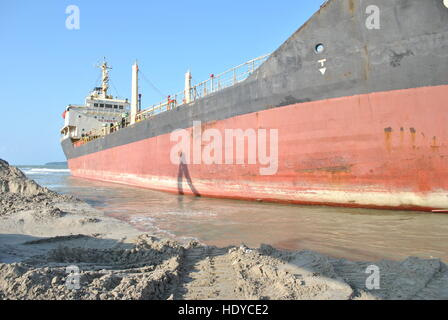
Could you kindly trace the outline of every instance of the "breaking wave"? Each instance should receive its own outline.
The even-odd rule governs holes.
[[[71,171],[68,169],[61,169],[41,168],[25,168],[21,170],[27,175],[35,175],[40,174],[38,175],[47,174],[55,174],[64,173],[68,173]]]

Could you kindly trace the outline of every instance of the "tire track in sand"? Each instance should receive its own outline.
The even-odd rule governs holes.
[[[237,274],[232,265],[232,261],[228,252],[230,248],[202,247],[195,247],[186,251],[181,273],[181,282],[174,295],[174,299],[179,300],[230,300],[243,298],[237,290]]]

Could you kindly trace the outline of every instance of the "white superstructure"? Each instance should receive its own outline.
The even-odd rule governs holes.
[[[99,67],[102,69],[102,87],[97,87],[86,97],[84,105],[68,105],[63,115],[64,119],[64,126],[61,131],[62,139],[71,138],[74,140],[79,140],[86,136],[106,134],[108,129],[114,125],[126,122],[129,114],[130,105],[127,99],[125,100],[114,99],[111,95],[108,95],[109,83],[109,75],[108,71],[110,68],[105,60]]]

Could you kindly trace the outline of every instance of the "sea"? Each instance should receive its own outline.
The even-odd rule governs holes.
[[[202,243],[221,247],[244,244],[250,247],[257,247],[264,243],[284,250],[311,250],[337,258],[344,258],[357,261],[402,260],[410,256],[425,258],[438,258],[448,263],[448,215],[420,212],[379,210],[290,205],[192,197],[178,195],[123,185],[76,178],[71,176],[68,168],[64,164],[39,166],[18,166],[26,175],[41,185],[57,192],[73,195],[102,211],[106,215],[123,221],[143,231],[159,237],[166,237],[182,241],[196,240]]]

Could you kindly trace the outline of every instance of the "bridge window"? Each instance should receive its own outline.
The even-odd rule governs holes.
[[[100,104],[100,108],[104,108],[104,104]]]
[[[112,106],[113,105],[109,104],[104,105],[107,107],[105,108],[112,108]]]

